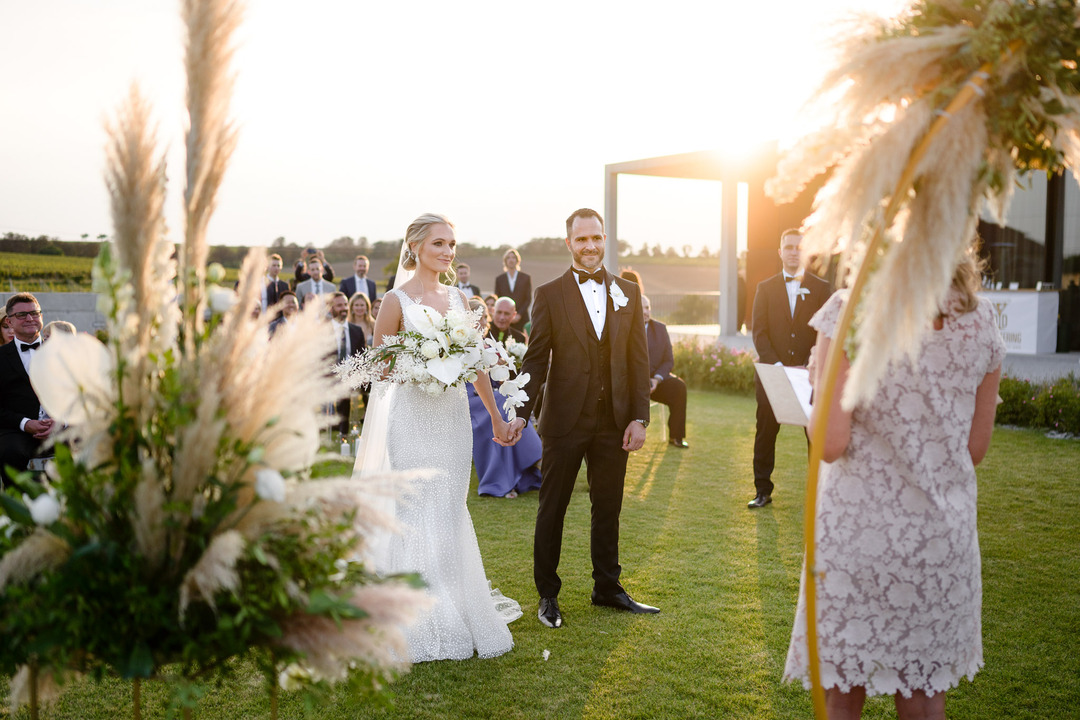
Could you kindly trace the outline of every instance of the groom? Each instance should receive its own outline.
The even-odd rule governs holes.
[[[566,220],[566,244],[573,257],[572,267],[562,276],[537,288],[532,308],[532,331],[521,371],[532,376],[526,388],[529,398],[511,428],[517,437],[530,414],[541,383],[546,379],[545,397],[538,425],[543,444],[542,479],[534,540],[534,577],[540,598],[538,617],[546,627],[561,628],[562,616],[556,600],[562,585],[558,573],[564,518],[583,458],[586,462],[591,505],[591,551],[593,571],[592,603],[635,613],[658,613],[657,608],[635,602],[618,582],[621,570],[618,554],[619,522],[628,453],[642,447],[649,415],[649,362],[639,286],[604,272],[605,233],[601,216],[592,209],[579,209]]]

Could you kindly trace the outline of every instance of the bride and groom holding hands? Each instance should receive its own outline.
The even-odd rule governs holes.
[[[529,347],[520,369],[531,376],[525,390],[529,398],[510,424],[499,414],[487,376],[480,375],[474,385],[490,416],[494,442],[511,445],[519,439],[541,384],[546,380],[545,399],[537,427],[543,443],[542,479],[534,540],[534,578],[539,597],[538,618],[546,627],[561,628],[559,565],[564,519],[582,461],[586,460],[591,508],[592,603],[633,613],[658,613],[659,609],[634,601],[619,582],[619,521],[628,453],[643,446],[649,414],[649,362],[639,287],[604,271],[605,236],[602,217],[591,209],[579,209],[566,220],[566,242],[573,264],[562,276],[536,289]],[[498,656],[514,646],[506,624],[522,616],[520,606],[489,586],[466,503],[471,469],[472,430],[464,387],[453,387],[435,396],[417,385],[392,387],[393,398],[378,396],[374,403],[386,414],[384,442],[392,471],[427,470],[409,498],[397,504],[394,512],[402,532],[374,543],[373,564],[381,574],[411,572],[420,574],[435,602],[431,613],[405,631],[412,661]],[[456,242],[452,223],[441,215],[423,215],[411,224],[403,244],[401,269],[393,291],[386,295],[376,323],[376,339],[412,329],[405,308],[414,303],[441,313],[467,308],[467,300],[459,290],[439,283],[439,275],[452,267]],[[365,419],[365,432],[380,425]],[[358,469],[371,452],[358,456]]]

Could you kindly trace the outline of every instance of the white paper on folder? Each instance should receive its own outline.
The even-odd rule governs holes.
[[[756,363],[755,366],[778,423],[807,427],[811,410],[811,389],[809,381],[809,373],[805,367],[789,367]]]

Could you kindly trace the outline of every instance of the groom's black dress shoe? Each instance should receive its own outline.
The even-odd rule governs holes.
[[[539,605],[538,617],[542,624],[551,628],[561,628],[563,620],[556,598],[540,598]]]
[[[760,508],[772,503],[771,495],[767,494],[758,494],[753,501],[748,502],[748,508],[753,509]]]
[[[669,445],[682,449],[687,449],[689,446],[686,440],[681,438],[677,439],[673,438],[669,441]]]
[[[604,595],[600,595],[594,591],[591,597],[592,604],[600,606],[611,607],[620,610],[638,614],[654,614],[660,612],[659,608],[636,602],[625,592],[621,592],[610,596]]]

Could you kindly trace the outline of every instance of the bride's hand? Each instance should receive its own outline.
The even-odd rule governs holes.
[[[514,443],[510,424],[505,421],[500,417],[492,417],[493,440],[497,443],[503,446],[512,446]]]

